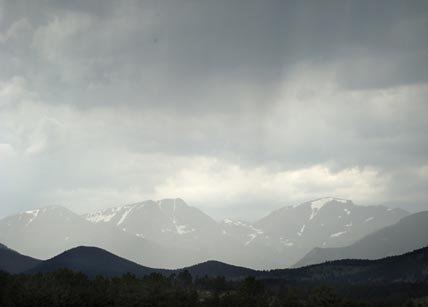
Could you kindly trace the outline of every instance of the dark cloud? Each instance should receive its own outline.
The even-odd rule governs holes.
[[[324,63],[328,65],[338,64],[338,79],[344,86],[354,88],[376,88],[427,81],[428,43],[425,33],[427,26],[427,6],[425,1],[396,2],[386,1],[331,1],[327,2],[301,1],[129,1],[122,2],[35,1],[30,4],[5,1],[3,10],[7,16],[2,28],[7,29],[23,18],[35,33],[33,39],[25,40],[28,45],[23,54],[22,44],[15,45],[8,40],[9,58],[18,54],[17,63],[3,74],[21,74],[28,77],[39,89],[42,85],[49,101],[81,104],[85,106],[97,104],[127,104],[202,110],[239,111],[241,106],[237,94],[241,91],[252,91],[254,101],[247,102],[265,107],[275,96],[282,82],[300,62]],[[214,88],[218,96],[216,100],[210,99]]]

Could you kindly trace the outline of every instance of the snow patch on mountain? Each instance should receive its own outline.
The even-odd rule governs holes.
[[[85,218],[89,221],[93,223],[105,222],[109,222],[116,216],[117,212],[118,211],[122,208],[121,207],[119,208],[111,209],[114,211],[110,213],[102,213],[105,211],[100,211],[95,213],[87,214],[89,215]]]
[[[246,246],[250,244],[257,236],[256,234],[249,234],[248,237],[250,238],[247,242],[246,241],[244,245]]]
[[[330,235],[331,238],[338,237],[342,235],[347,233],[347,231],[340,231],[342,232],[338,232]]]
[[[263,230],[259,229],[248,223],[245,223],[241,221],[234,221],[229,219],[225,219],[222,221],[226,224],[235,225],[233,226],[242,227],[249,229],[257,234],[263,234],[264,232]]]
[[[299,236],[301,236],[303,233],[306,227],[306,224],[305,224],[301,227],[300,231],[296,234]]]
[[[227,235],[232,237],[239,238],[244,246],[247,246],[253,243],[254,240],[259,237],[263,240],[269,239],[264,230],[256,227],[250,223],[237,220],[225,219],[222,221],[224,229],[220,232],[224,235]],[[260,240],[256,241],[260,243]]]
[[[326,204],[332,201],[336,201],[342,203],[347,203],[347,200],[329,197],[330,198],[322,198],[311,202],[310,204],[311,210],[311,214],[309,218],[309,220],[311,220],[318,214],[319,210],[323,208]]]
[[[130,208],[126,211],[125,212],[122,216],[120,220],[118,221],[117,226],[121,225],[125,220],[128,215],[133,209],[133,207]]]
[[[184,235],[188,233],[194,232],[196,230],[193,228],[189,228],[185,225],[176,225],[175,223],[176,228],[176,232],[180,235]]]
[[[284,245],[288,247],[294,246],[294,243],[290,241],[287,239],[284,240],[283,237],[280,237],[280,242]]]
[[[120,226],[126,219],[129,214],[133,209],[145,206],[145,203],[136,203],[138,204],[125,205],[98,211],[93,213],[86,214],[84,218],[88,221],[94,223],[98,223],[102,222],[107,223],[111,222],[114,219],[120,214],[122,214],[120,219],[116,224],[116,226]],[[124,212],[122,211],[127,210]]]
[[[194,228],[191,228],[185,225],[178,224],[176,217],[176,212],[177,208],[176,199],[174,199],[173,202],[172,213],[172,217],[170,217],[171,220],[175,228],[177,234],[182,235],[196,231]],[[162,200],[158,202],[158,203],[161,209],[162,209]]]
[[[235,226],[248,227],[249,225],[243,222],[239,221],[237,221],[229,219],[227,219],[227,218],[222,221],[226,224],[230,224]]]
[[[25,214],[31,215],[31,216],[25,226],[27,226],[31,224],[37,217],[39,214],[40,210],[38,209],[34,210],[25,211]]]

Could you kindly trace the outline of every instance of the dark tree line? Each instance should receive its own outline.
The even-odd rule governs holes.
[[[251,277],[238,281],[229,281],[222,277],[211,278],[207,277],[193,279],[187,270],[168,277],[155,273],[142,278],[138,278],[130,273],[121,277],[109,278],[100,277],[88,278],[84,273],[76,273],[66,269],[62,269],[49,273],[11,275],[0,272],[0,306],[22,306],[31,307],[41,306],[45,307],[54,306],[184,306],[226,306],[238,307],[242,306],[261,307],[267,306],[300,307],[330,307],[385,306],[424,307],[428,306],[428,300],[420,297],[428,296],[428,284],[412,285],[411,290],[418,294],[419,298],[412,298],[405,292],[393,302],[386,300],[382,301],[383,294],[379,291],[379,297],[369,295],[365,300],[342,294],[346,292],[333,287],[317,286],[290,285],[283,281],[260,281]],[[369,290],[358,289],[363,294]],[[401,285],[396,289],[403,289]],[[374,291],[372,286],[370,291]]]

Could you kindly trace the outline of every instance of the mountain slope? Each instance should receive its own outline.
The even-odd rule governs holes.
[[[315,248],[294,265],[297,267],[334,260],[351,258],[356,259],[375,259],[405,253],[415,249],[428,245],[428,210],[408,216],[402,219],[397,223],[391,226],[386,227],[373,233],[368,235],[362,239],[349,246],[340,248]]]
[[[19,253],[8,248],[4,245],[0,244],[0,271],[4,271],[10,273],[20,273],[28,270],[34,267],[41,262],[40,260],[19,254]]]

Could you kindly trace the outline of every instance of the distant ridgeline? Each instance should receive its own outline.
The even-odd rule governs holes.
[[[0,274],[0,306],[304,306],[425,306],[428,302],[424,297],[428,297],[428,246],[402,255],[375,260],[340,260],[294,269],[259,271],[231,265],[215,261],[211,261],[176,270],[156,269],[142,266],[96,247],[78,247],[64,252],[53,258],[43,261],[19,254],[5,246],[0,247],[0,259]]]
[[[165,199],[157,201],[149,201],[107,209],[81,216],[76,214],[65,208],[56,206],[26,211],[0,220],[0,241],[11,249],[37,259],[48,259],[77,246],[95,246],[147,267],[170,269],[190,266],[196,263],[214,260],[259,270],[286,268],[298,264],[298,266],[351,257],[373,259],[405,253],[425,246],[428,242],[428,238],[423,236],[428,224],[428,214],[407,224],[412,227],[399,227],[400,235],[390,226],[395,225],[404,217],[410,218],[409,213],[400,209],[392,209],[382,206],[358,206],[349,200],[329,197],[306,202],[297,206],[285,206],[252,223],[240,220],[227,219],[217,222],[197,208],[189,206],[182,199]],[[371,240],[368,236],[382,230],[385,235],[381,241],[375,238]],[[352,245],[351,254],[344,249]]]
[[[301,268],[264,271],[259,271],[215,261],[210,261],[188,267],[182,269],[170,270],[145,267],[115,255],[102,249],[94,247],[77,247],[50,259],[43,261],[25,256],[7,248],[0,249],[0,270],[10,273],[45,273],[64,268],[77,272],[81,272],[90,277],[102,276],[107,278],[120,276],[129,273],[139,277],[143,277],[155,273],[168,276],[187,271],[195,277],[207,276],[212,277],[222,276],[231,280],[243,279],[250,276],[260,279],[280,279],[295,282],[347,283],[352,284],[358,284],[404,282],[425,282],[428,278],[428,246],[402,255],[388,257],[376,260],[363,260],[353,259],[331,261],[321,264],[306,266]]]

